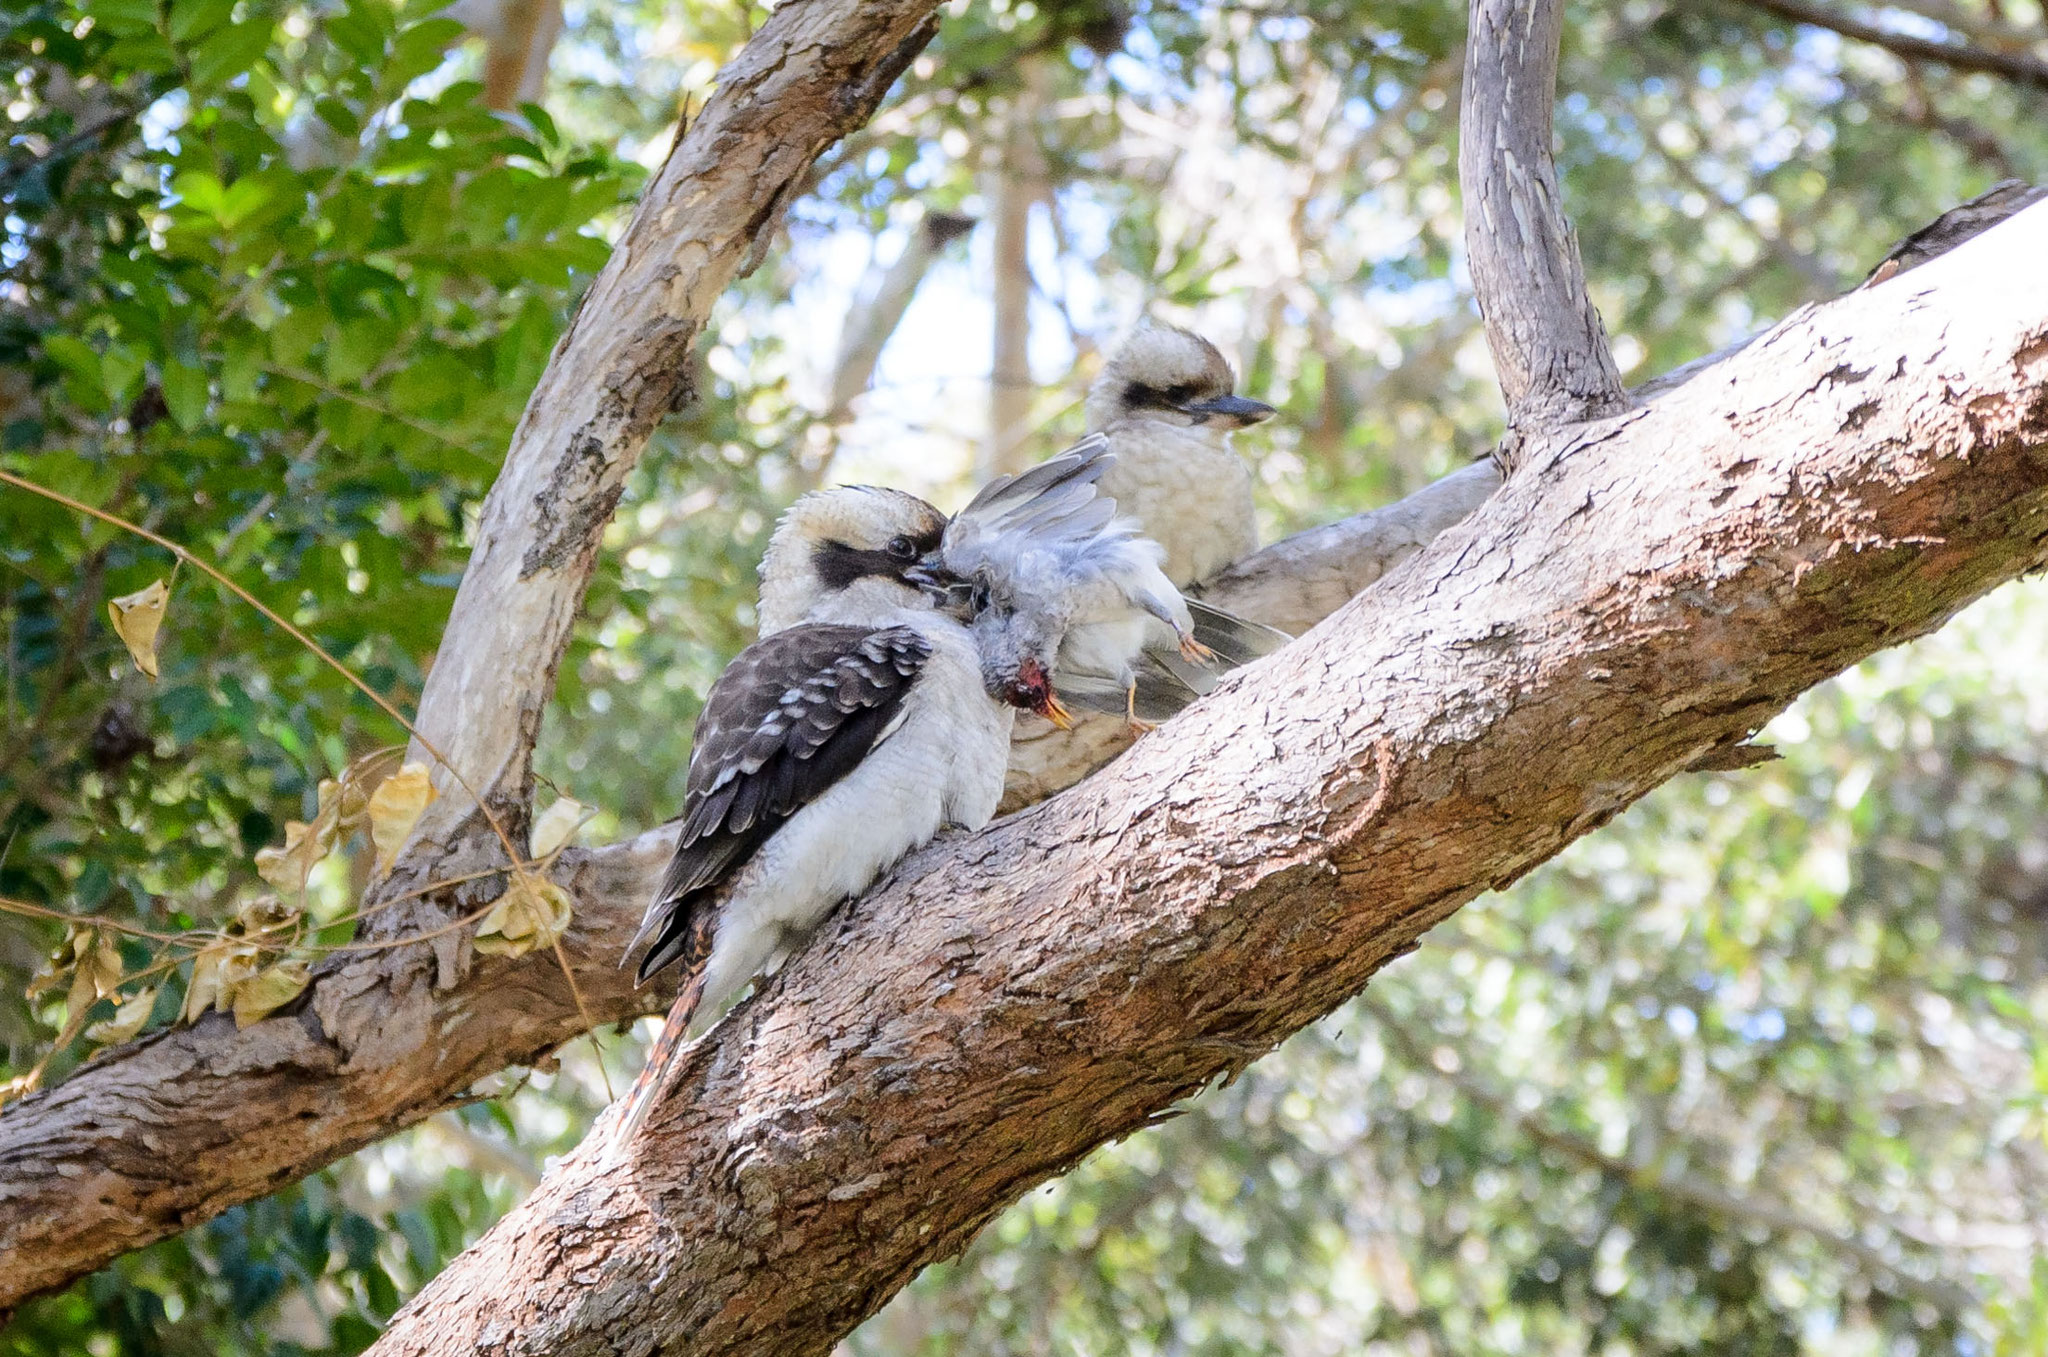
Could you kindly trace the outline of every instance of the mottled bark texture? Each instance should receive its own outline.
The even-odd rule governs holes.
[[[1736,358],[1646,408],[1582,426],[1538,455],[1499,493],[1288,649],[1250,668],[1083,786],[981,832],[919,853],[688,1052],[637,1138],[615,1144],[609,1117],[532,1195],[400,1312],[378,1354],[820,1353],[929,1262],[959,1250],[1002,1205],[1326,1013],[1455,908],[1525,872],[1707,753],[1739,743],[1801,692],[1872,652],[1922,634],[1995,585],[2048,563],[2048,205],[2041,205],[1912,274],[1793,316]]]
[[[1510,436],[1616,414],[1628,404],[1599,316],[1589,300],[1576,237],[1563,211],[1551,147],[1554,88],[1563,20],[1563,0],[1472,0],[1461,104],[1459,174],[1465,209],[1465,238],[1473,284],[1508,411]],[[1514,465],[1516,448],[1510,447],[1505,462]]]
[[[719,91],[679,139],[534,391],[482,514],[475,547],[418,710],[417,725],[522,841],[532,746],[601,538],[627,475],[659,419],[690,400],[689,351],[717,296],[760,257],[822,150],[861,124],[933,32],[934,0],[843,0],[779,7],[719,78]],[[60,1086],[0,1112],[0,1309],[287,1183],[446,1104],[477,1077],[544,1052],[585,1027],[551,956],[477,963],[452,921],[503,889],[498,878],[377,912],[368,933],[385,940],[440,930],[435,942],[331,958],[293,1011],[239,1033],[223,1018],[148,1036],[98,1057]],[[506,860],[461,785],[436,765],[440,794],[378,899]],[[586,877],[570,947],[595,1021],[641,1011],[614,970],[619,943],[647,893],[642,883],[614,890]]]

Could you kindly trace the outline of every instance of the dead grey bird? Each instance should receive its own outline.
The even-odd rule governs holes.
[[[1106,498],[1071,516],[1062,535],[1023,531],[992,509],[1017,492],[1010,477],[994,481],[950,522],[931,561],[955,582],[955,611],[974,625],[986,666],[1036,682],[1047,671],[1053,698],[1122,716],[1140,730],[1170,715],[1214,683],[1210,670],[1245,661],[1271,648],[1265,630],[1190,603],[1161,570],[1165,554]],[[1116,459],[1103,435],[1097,434],[1014,480],[1017,486],[1079,458],[1103,484],[1116,474]],[[1222,661],[1200,635],[1205,616],[1233,656]]]

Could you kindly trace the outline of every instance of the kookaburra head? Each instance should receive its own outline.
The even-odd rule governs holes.
[[[917,571],[920,560],[938,548],[948,519],[928,502],[902,491],[868,486],[842,486],[808,493],[792,504],[779,522],[761,564],[757,628],[763,637],[796,624],[825,597],[839,595],[851,609],[918,606],[926,600]]]
[[[1265,419],[1276,413],[1271,405],[1232,394],[1236,378],[1229,363],[1212,343],[1188,330],[1146,320],[1109,360],[1088,392],[1085,409],[1086,424],[1093,430],[1105,430],[1120,422],[1135,419],[1155,420],[1181,427],[1214,430],[1218,436]]]

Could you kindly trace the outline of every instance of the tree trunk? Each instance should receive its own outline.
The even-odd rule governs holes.
[[[987,172],[993,283],[993,320],[989,418],[986,442],[977,468],[981,480],[1018,469],[1036,457],[1028,455],[1034,388],[1029,363],[1031,278],[1028,256],[1030,210],[1049,193],[1038,125],[1048,77],[1044,56],[1026,59],[1019,88],[1011,101],[998,158]]]

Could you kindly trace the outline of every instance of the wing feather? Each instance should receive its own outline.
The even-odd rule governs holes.
[[[848,774],[903,718],[903,702],[931,654],[931,643],[909,626],[874,629],[848,625],[802,624],[771,634],[740,653],[715,682],[696,726],[678,846],[628,955],[650,936],[654,939],[637,972],[641,982],[710,937],[693,917],[698,899],[748,859],[784,822]]]

